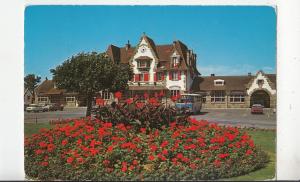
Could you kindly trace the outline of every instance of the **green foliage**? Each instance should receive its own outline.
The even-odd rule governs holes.
[[[176,109],[171,107],[167,107],[159,102],[154,98],[149,98],[153,103],[145,102],[147,103],[142,102],[138,102],[138,100],[136,100],[131,103],[117,104],[114,108],[109,105],[103,106],[98,108],[93,111],[97,118],[101,120],[113,123],[114,125],[122,123],[126,125],[132,125],[138,130],[141,128],[153,128],[162,129],[162,127],[168,127],[171,122],[175,121],[182,124],[186,123],[187,119],[190,115],[184,114],[180,116],[176,116]]]
[[[130,67],[119,64],[115,64],[114,62],[107,58],[105,54],[101,53],[91,52],[93,53],[81,53],[66,60],[63,64],[58,66],[54,69],[50,70],[53,75],[53,79],[55,82],[58,88],[65,89],[71,92],[77,92],[83,95],[87,98],[87,116],[90,115],[91,104],[92,98],[96,92],[107,89],[111,91],[124,90],[128,88],[127,82],[133,77],[133,73]]]
[[[34,74],[29,74],[25,76],[24,79],[24,85],[25,89],[27,89],[32,93],[34,93],[34,89],[36,88],[38,83],[40,82],[41,78],[42,77],[39,77]]]
[[[167,127],[160,130],[152,128],[147,133],[143,127],[140,131],[135,131],[132,126],[121,123],[114,126],[112,123],[100,121],[96,119],[87,118],[70,120],[67,124],[61,124],[49,130],[44,130],[37,134],[25,139],[25,164],[26,174],[32,178],[42,180],[142,180],[198,180],[217,179],[245,174],[265,166],[268,161],[268,156],[259,148],[254,145],[253,141],[249,135],[238,128],[234,127],[225,127],[203,121],[197,121],[189,118],[187,125],[181,125],[174,122]]]

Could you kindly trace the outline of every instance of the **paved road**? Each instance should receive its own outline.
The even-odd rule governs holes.
[[[251,127],[267,128],[271,129],[275,129],[276,127],[276,113],[275,113],[270,109],[264,109],[264,114],[251,114],[251,113],[250,109],[203,109],[200,115],[198,115],[192,116],[198,119],[204,119],[209,121],[218,123],[223,124],[237,125]]]
[[[36,122],[36,119],[38,123],[48,122],[51,120],[56,120],[70,118],[78,118],[83,117],[85,116],[86,108],[87,107],[80,107],[78,108],[64,108],[64,110],[62,111],[53,111],[47,112],[31,113],[25,112],[24,117],[25,122],[29,123]]]
[[[264,115],[254,115],[250,113],[250,109],[203,109],[200,115],[191,116],[197,119],[204,119],[212,122],[216,122],[222,124],[238,125],[242,126],[253,127],[265,128],[276,129],[276,114],[271,111],[273,110],[268,109],[264,109]],[[44,122],[48,122],[51,120],[56,120],[70,118],[77,118],[84,117],[86,109],[84,106],[80,108],[65,108],[64,111],[47,112],[37,113],[29,113],[25,112],[25,122],[36,122],[40,123]]]

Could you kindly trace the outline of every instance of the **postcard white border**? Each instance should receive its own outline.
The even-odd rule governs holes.
[[[23,113],[23,87],[24,65],[24,10],[26,6],[31,5],[260,5],[264,5],[277,7],[278,16],[277,33],[277,90],[278,96],[277,100],[278,106],[277,124],[278,128],[277,133],[277,180],[300,180],[300,175],[299,171],[300,165],[300,144],[299,139],[300,119],[296,117],[300,109],[299,95],[300,81],[299,73],[300,69],[300,12],[298,7],[300,7],[300,1],[294,0],[288,1],[284,0],[280,1],[270,0],[178,0],[153,0],[149,1],[143,0],[111,0],[107,1],[85,0],[12,0],[1,2],[0,11],[0,78],[1,82],[0,107],[1,118],[0,137],[0,180],[24,180],[23,134],[24,127],[23,122],[24,118]]]

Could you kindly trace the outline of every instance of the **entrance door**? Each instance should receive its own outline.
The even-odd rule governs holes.
[[[250,107],[254,104],[260,104],[264,106],[265,108],[269,108],[270,106],[270,97],[268,93],[262,90],[259,90],[252,93],[250,100]]]

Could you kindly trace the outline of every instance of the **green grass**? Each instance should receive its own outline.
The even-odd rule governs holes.
[[[38,133],[41,128],[51,128],[51,125],[48,123],[37,123],[39,124],[33,123],[25,123],[24,126],[24,133],[26,137],[31,136],[33,134],[34,134]]]
[[[270,161],[265,168],[260,169],[242,176],[235,177],[226,179],[224,180],[240,180],[238,181],[245,180],[249,181],[256,180],[262,180],[271,179],[275,178],[275,174],[276,154],[275,150],[276,138],[276,131],[269,130],[261,131],[263,130],[251,131],[252,130],[248,131],[249,135],[253,138],[254,142],[257,146],[262,148],[265,152],[267,152],[270,157]]]
[[[270,157],[270,161],[265,168],[263,168],[245,175],[241,176],[223,179],[224,180],[236,180],[240,181],[245,180],[249,181],[256,180],[260,180],[273,179],[275,176],[275,167],[276,155],[275,151],[276,137],[276,131],[270,130],[259,130],[255,131],[251,130],[247,130],[248,134],[253,138],[254,142],[257,146],[262,148],[262,150],[266,151]],[[48,123],[37,123],[39,124],[31,123],[25,123],[25,136],[29,136],[35,133],[38,133],[41,128],[51,128],[51,125]]]

